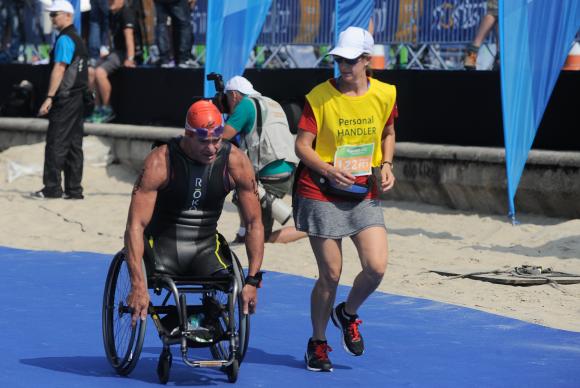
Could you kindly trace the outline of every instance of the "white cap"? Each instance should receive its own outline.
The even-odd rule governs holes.
[[[225,87],[225,91],[237,91],[245,95],[252,95],[257,96],[262,95],[254,89],[252,84],[245,78],[241,76],[235,76],[228,80]]]
[[[71,14],[74,14],[74,9],[72,5],[69,1],[65,0],[54,0],[52,4],[51,5],[47,7],[46,11],[49,12],[63,12]]]
[[[338,43],[328,54],[330,55],[334,55],[349,59],[355,59],[364,53],[369,54],[373,53],[374,40],[371,34],[367,30],[357,27],[349,27],[340,33]]]

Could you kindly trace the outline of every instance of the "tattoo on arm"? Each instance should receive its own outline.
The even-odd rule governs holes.
[[[132,195],[135,195],[141,188],[142,181],[144,173],[144,170],[142,170],[139,175],[135,183],[133,188]]]

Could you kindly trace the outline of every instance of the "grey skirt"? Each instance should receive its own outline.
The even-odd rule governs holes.
[[[297,230],[305,232],[310,236],[337,239],[352,236],[369,227],[374,226],[378,226],[385,227],[382,209],[378,199],[357,201],[328,202],[309,199],[296,196],[295,200],[294,217],[295,225]]]

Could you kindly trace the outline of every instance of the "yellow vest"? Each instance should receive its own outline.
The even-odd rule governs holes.
[[[369,90],[363,96],[348,96],[341,93],[328,81],[316,86],[306,97],[312,109],[318,128],[315,150],[323,162],[333,162],[337,146],[352,145],[374,144],[374,152],[372,162],[373,167],[381,166],[382,158],[382,151],[381,144],[382,132],[391,113],[396,100],[396,88],[392,85],[370,78]]]

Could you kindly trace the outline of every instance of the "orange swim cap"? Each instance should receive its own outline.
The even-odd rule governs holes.
[[[203,138],[212,137],[219,137],[223,135],[224,128],[223,123],[223,118],[219,110],[211,101],[202,99],[192,104],[187,112],[185,124],[185,130],[194,132],[199,136]]]

